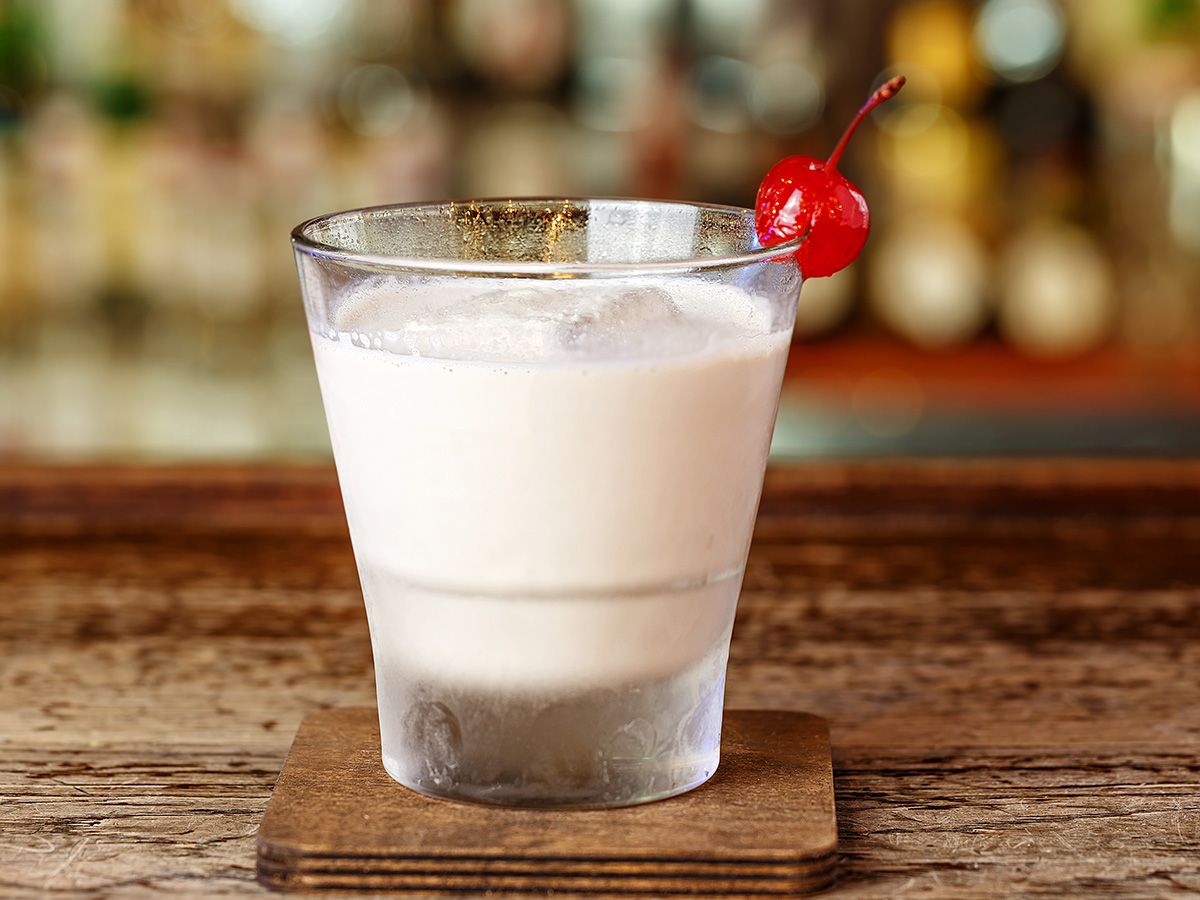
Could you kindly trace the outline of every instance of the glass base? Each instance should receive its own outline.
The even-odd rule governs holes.
[[[603,790],[590,797],[581,796],[571,799],[552,799],[537,792],[515,791],[504,785],[481,785],[455,784],[446,789],[424,783],[416,784],[407,782],[398,772],[396,761],[383,758],[383,766],[388,775],[402,786],[429,798],[502,807],[536,809],[568,809],[581,810],[615,808],[645,804],[678,796],[699,787],[710,779],[717,769],[719,759],[714,759],[699,779],[653,793],[636,796],[608,796]]]
[[[611,688],[591,688],[547,694],[445,686],[407,679],[390,680],[390,690],[379,695],[383,766],[400,784],[428,796],[503,806],[549,808],[603,808],[640,804],[680,794],[703,784],[715,773],[719,761],[727,635],[704,660],[671,677]]]

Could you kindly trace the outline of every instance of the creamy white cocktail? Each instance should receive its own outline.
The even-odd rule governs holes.
[[[399,781],[426,793],[493,802],[539,805],[615,805],[674,794],[705,781],[717,766],[727,650],[778,400],[798,279],[780,262],[758,262],[772,268],[748,278],[683,276],[668,271],[601,278],[459,278],[427,273],[402,283],[378,271],[322,290],[324,321],[313,329],[314,353],[372,634],[385,768]],[[777,283],[794,293],[781,299],[762,289]]]

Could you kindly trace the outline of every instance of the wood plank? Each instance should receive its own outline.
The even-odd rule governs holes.
[[[809,710],[832,720],[845,897],[1058,893],[1146,897],[1200,887],[1200,466],[1192,462],[954,462],[817,464],[770,474],[732,647],[730,705]],[[254,832],[297,724],[314,708],[372,702],[370,648],[333,476],[327,468],[216,467],[200,469],[0,469],[0,894],[239,895],[253,892]]]

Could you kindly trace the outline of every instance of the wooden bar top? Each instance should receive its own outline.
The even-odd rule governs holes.
[[[728,705],[803,710],[831,719],[843,869],[835,895],[866,897],[1037,894],[1156,896],[1200,887],[1200,461],[815,462],[770,471],[733,639]],[[334,474],[324,466],[0,468],[0,894],[153,896],[166,891],[202,896],[263,893],[254,881],[255,832],[298,722],[312,709],[373,703],[368,635]]]

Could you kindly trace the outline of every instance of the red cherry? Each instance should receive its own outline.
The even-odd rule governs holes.
[[[860,190],[837,171],[837,165],[849,141],[860,124],[874,108],[894,96],[905,85],[905,77],[897,76],[879,88],[859,111],[825,163],[811,157],[793,156],[783,159],[769,170],[759,187],[756,202],[755,226],[760,243],[765,246],[782,243],[801,235],[805,237],[796,254],[802,275],[807,278],[832,275],[857,259],[869,233],[870,217],[867,204]]]

